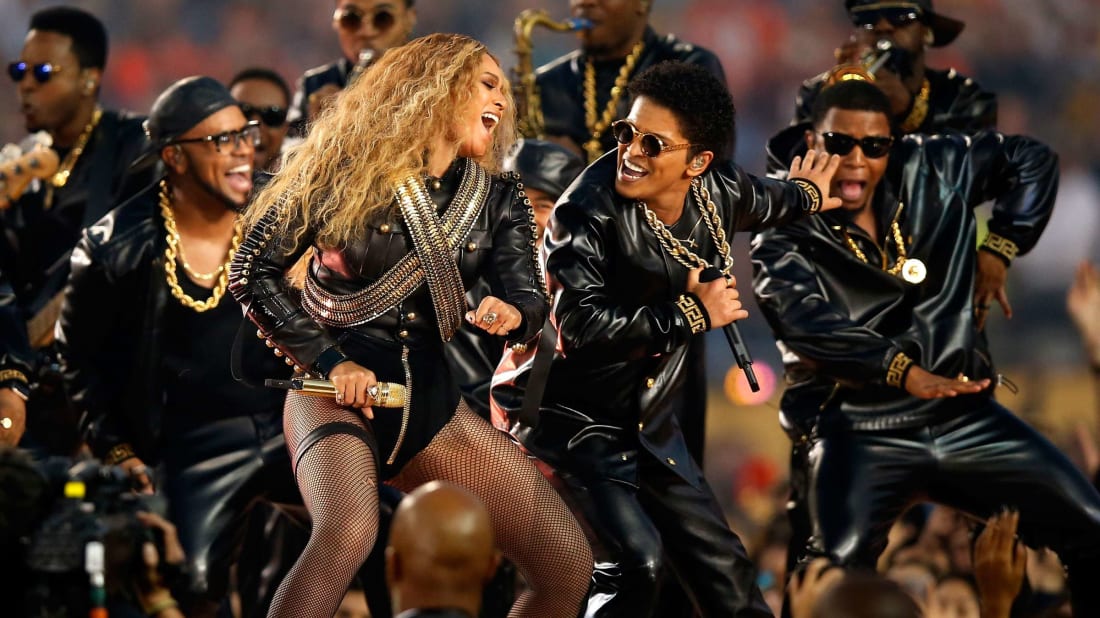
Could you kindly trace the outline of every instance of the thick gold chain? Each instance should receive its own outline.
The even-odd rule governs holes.
[[[166,278],[171,294],[185,306],[197,312],[205,312],[218,305],[227,288],[229,266],[239,246],[241,239],[241,223],[237,221],[226,260],[214,273],[220,273],[209,298],[204,301],[197,301],[183,291],[179,283],[176,267],[177,258],[181,257],[181,241],[171,206],[167,181],[162,180],[160,184],[159,201],[160,210],[165,222],[167,246],[165,250],[165,268]]]
[[[584,88],[585,122],[591,137],[583,146],[587,154],[589,163],[593,162],[604,153],[600,145],[600,137],[610,125],[634,67],[644,48],[644,41],[639,41],[626,58],[614,82],[607,105],[601,115],[597,119],[596,75],[594,63],[590,56],[586,59]]]
[[[718,211],[710,196],[709,192],[697,178],[692,183],[692,193],[698,206],[703,220],[715,244],[722,262],[721,273],[727,276],[734,263],[730,254],[730,247],[724,231]],[[708,262],[684,246],[659,219],[655,212],[648,208],[645,202],[640,201],[636,203],[643,211],[646,222],[654,232],[661,246],[679,263],[689,269],[711,266]]]
[[[97,106],[94,110],[91,118],[79,136],[74,146],[62,162],[57,172],[52,176],[51,181],[52,186],[56,188],[61,188],[66,185],[73,169],[83,152],[92,133],[98,124],[102,116],[102,109]]]
[[[883,261],[882,268],[892,275],[898,275],[902,270],[904,262],[907,260],[907,254],[897,217],[896,216],[891,225],[891,231],[898,255],[893,266],[886,269],[885,260],[885,253],[883,253]],[[844,236],[850,250],[862,261],[866,263],[870,263],[867,257],[847,231],[845,229]],[[899,216],[904,205],[900,203],[898,211]]]

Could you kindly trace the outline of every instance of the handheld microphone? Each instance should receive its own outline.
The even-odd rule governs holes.
[[[740,333],[737,324],[734,322],[722,327],[723,332],[732,351],[738,366],[744,373],[751,390],[756,393],[761,389],[752,367],[753,361]],[[704,283],[716,280],[723,277],[722,273],[716,268],[712,266],[707,266],[700,275],[700,282]]]

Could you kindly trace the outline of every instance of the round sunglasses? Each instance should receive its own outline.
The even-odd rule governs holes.
[[[275,128],[283,126],[286,121],[288,113],[287,109],[277,105],[265,106],[256,106],[246,103],[240,102],[239,107],[246,118],[258,117],[264,125]]]
[[[628,146],[639,138],[642,153],[647,157],[654,158],[666,151],[672,151],[690,148],[695,144],[687,143],[671,145],[665,143],[663,139],[654,134],[639,131],[630,121],[624,119],[615,121],[611,126],[613,136],[619,144]]]
[[[8,73],[12,80],[17,83],[21,82],[29,71],[38,83],[43,84],[49,81],[53,75],[61,71],[62,66],[47,62],[35,64],[31,65],[24,61],[17,61],[8,64]]]
[[[354,5],[347,5],[337,9],[334,13],[333,19],[342,29],[353,32],[359,30],[365,21],[368,21],[368,13]],[[396,22],[396,15],[386,8],[379,8],[369,14],[369,21],[373,29],[380,32],[390,29]]]
[[[888,155],[894,137],[870,136],[859,139],[843,133],[835,132],[827,132],[821,134],[823,138],[826,152],[846,157],[858,144],[865,157],[875,159]]]

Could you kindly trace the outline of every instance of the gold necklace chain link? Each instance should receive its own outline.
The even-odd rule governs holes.
[[[610,125],[634,67],[644,48],[644,41],[639,41],[633,48],[620,69],[610,93],[610,97],[601,115],[597,119],[596,75],[594,63],[591,57],[586,58],[584,85],[585,124],[591,136],[584,146],[590,164],[603,154],[600,144],[600,137]]]
[[[203,301],[198,301],[183,291],[180,285],[176,268],[177,259],[182,259],[181,240],[171,206],[167,181],[162,180],[160,184],[159,201],[160,210],[165,223],[167,246],[165,250],[165,268],[166,280],[172,296],[181,302],[184,306],[201,313],[209,310],[218,305],[228,286],[228,276],[229,266],[237,251],[241,240],[241,224],[239,219],[235,224],[232,238],[226,261],[212,274],[219,274],[209,298]],[[184,265],[188,272],[192,271]]]
[[[51,183],[54,188],[62,188],[67,184],[72,171],[82,154],[94,130],[98,124],[102,116],[102,109],[97,106],[94,110],[91,118],[82,131],[72,149],[61,163],[58,170],[51,178]]]
[[[882,269],[892,275],[897,275],[902,272],[902,268],[908,257],[897,218],[896,216],[891,225],[891,236],[894,241],[897,252],[897,257],[893,266],[887,269],[885,262],[886,258],[885,253],[883,253],[883,260]],[[844,236],[850,250],[862,261],[869,264],[870,262],[866,255],[859,247],[849,233],[845,229]],[[899,204],[898,216],[904,207],[904,204]]]
[[[722,262],[721,273],[727,276],[734,263],[730,255],[730,247],[723,228],[720,217],[707,189],[701,186],[701,182],[695,179],[692,183],[692,194],[699,208],[703,220],[717,249]],[[707,268],[710,264],[684,246],[658,217],[654,211],[648,208],[645,202],[640,201],[636,203],[643,211],[645,220],[655,234],[662,248],[679,263],[689,269],[700,267]]]

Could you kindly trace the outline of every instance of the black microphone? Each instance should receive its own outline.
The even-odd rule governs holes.
[[[744,373],[751,390],[756,393],[761,389],[752,367],[753,361],[740,333],[737,324],[734,322],[722,327],[723,332],[732,351],[738,365]],[[700,282],[705,283],[716,280],[725,276],[718,269],[712,266],[708,266],[702,272],[699,278]]]

